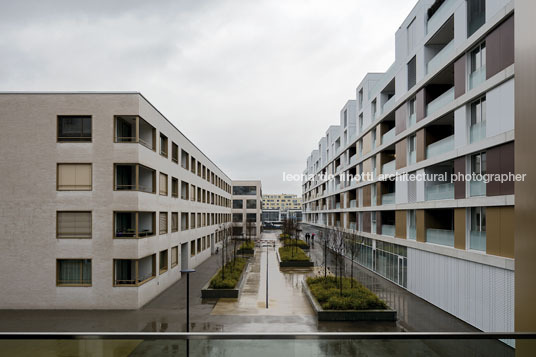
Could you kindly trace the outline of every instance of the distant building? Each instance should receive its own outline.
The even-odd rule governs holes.
[[[301,210],[302,198],[292,194],[267,194],[262,196],[262,209],[269,209],[290,210],[288,209],[295,210]]]

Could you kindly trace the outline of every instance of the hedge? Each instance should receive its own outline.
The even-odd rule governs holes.
[[[296,242],[296,239],[285,239],[283,242],[284,246],[295,246],[297,245],[298,247],[308,249],[309,247],[309,245],[304,241],[300,239],[299,238]]]
[[[253,241],[254,240],[250,240],[245,242],[240,245],[239,250],[250,249],[254,249],[255,245]]]
[[[282,262],[283,261],[308,261],[310,260],[308,256],[303,252],[303,250],[298,247],[284,246],[286,247],[280,247],[279,250],[279,254]]]
[[[332,276],[326,277],[309,277],[306,281],[312,294],[320,304],[324,310],[382,310],[388,308],[386,304],[381,300],[371,291],[354,279],[354,287],[351,289],[351,278],[343,277],[343,287],[341,296],[339,285],[339,279]]]
[[[241,275],[243,270],[246,265],[246,259],[242,258],[236,258],[234,261],[234,267],[233,265],[233,261],[228,262],[224,267],[225,271],[224,270],[225,279],[222,280],[221,272],[222,270],[221,268],[216,275],[212,279],[209,284],[209,288],[216,289],[231,289],[235,288]]]

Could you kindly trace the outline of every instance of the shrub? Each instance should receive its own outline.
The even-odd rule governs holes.
[[[290,235],[288,234],[280,234],[280,236],[279,237],[283,239],[290,238]]]
[[[222,269],[220,269],[214,278],[210,281],[209,288],[216,289],[231,289],[235,288],[241,275],[243,270],[246,265],[246,259],[242,258],[236,258],[234,261],[234,267],[233,265],[233,261],[228,262],[223,269],[225,269],[224,273],[225,279],[222,279],[221,273]]]
[[[342,295],[339,286],[339,279],[332,276],[326,277],[310,277],[306,280],[312,295],[316,298],[324,310],[364,310],[387,309],[387,305],[381,300],[371,291],[354,279],[353,289],[351,285],[352,278],[343,277],[343,281]]]
[[[254,249],[254,242],[252,240],[244,242],[240,245],[239,250],[250,249]]]
[[[286,246],[296,246],[296,245],[301,248],[309,248],[308,244],[304,241],[300,239],[296,240],[297,239],[284,239],[283,243],[285,247]]]
[[[280,247],[279,250],[279,254],[282,261],[309,261],[309,257],[303,252],[303,250],[298,247],[284,246],[286,247]]]

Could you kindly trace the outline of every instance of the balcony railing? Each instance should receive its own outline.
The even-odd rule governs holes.
[[[350,156],[349,164],[352,165],[356,163],[357,161],[357,154],[354,154],[351,158]]]
[[[335,204],[335,208],[338,209],[340,209],[340,202],[336,202]]]
[[[408,165],[410,165],[416,163],[416,152],[414,151],[410,151],[408,155]]]
[[[350,200],[350,208],[355,208],[356,206],[356,200],[354,199],[355,200]]]
[[[486,80],[486,68],[485,66],[481,66],[480,68],[473,72],[469,74],[469,89],[473,89],[474,88]]]
[[[409,126],[407,127],[411,127],[416,124],[416,113],[414,113],[409,116]]]
[[[428,116],[446,105],[454,100],[454,87],[451,88],[429,103],[428,103],[426,112]]]
[[[471,180],[469,185],[470,187],[470,195],[471,197],[478,196],[485,196],[486,194],[486,183],[483,181],[475,181]]]
[[[447,18],[446,18],[452,9],[453,5],[457,1],[451,0],[446,0],[437,10],[432,17],[428,20],[426,28],[428,34],[432,30],[439,28]]]
[[[443,183],[441,184],[428,185],[425,190],[425,198],[427,201],[432,200],[454,199],[454,183]]]
[[[387,175],[394,174],[396,170],[395,161],[397,160],[393,160],[389,162],[382,165],[382,174]]]
[[[470,231],[470,249],[482,251],[486,251],[486,231]]]
[[[395,97],[394,94],[391,98],[382,105],[382,114],[384,114],[388,112],[394,107],[395,101]]]
[[[453,150],[454,150],[454,135],[445,138],[431,144],[427,146],[426,151],[426,155],[427,159],[436,156],[449,152]]]
[[[408,239],[415,240],[416,238],[416,229],[417,228],[409,226],[411,227],[408,228]]]
[[[389,204],[394,204],[395,202],[395,194],[394,192],[392,193],[387,193],[382,195],[382,205]]]
[[[454,40],[451,40],[448,44],[443,47],[427,64],[427,74],[430,73],[439,68],[443,65],[447,57],[448,58],[454,51]]]
[[[386,143],[391,142],[395,137],[395,129],[393,126],[393,128],[384,134],[382,136],[381,143],[382,145]]]
[[[454,233],[452,230],[438,229],[428,228],[426,231],[426,241],[430,243],[438,244],[453,247],[454,245]]]
[[[483,121],[482,122],[476,123],[470,126],[470,143],[474,143],[479,141],[485,138],[486,136],[486,123],[487,122]]]
[[[382,235],[391,236],[395,237],[395,226],[393,225],[382,224],[382,229],[381,233]]]

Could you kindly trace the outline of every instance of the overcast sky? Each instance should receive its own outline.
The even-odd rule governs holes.
[[[199,0],[127,1],[19,0],[0,3],[0,90],[37,91],[140,91],[150,101],[228,175],[234,179],[262,179],[263,193],[301,193],[300,183],[283,182],[281,173],[302,173],[306,159],[328,127],[338,123],[340,109],[348,99],[355,99],[355,88],[367,72],[385,71],[394,60],[394,34],[417,0],[281,0],[203,1]]]

